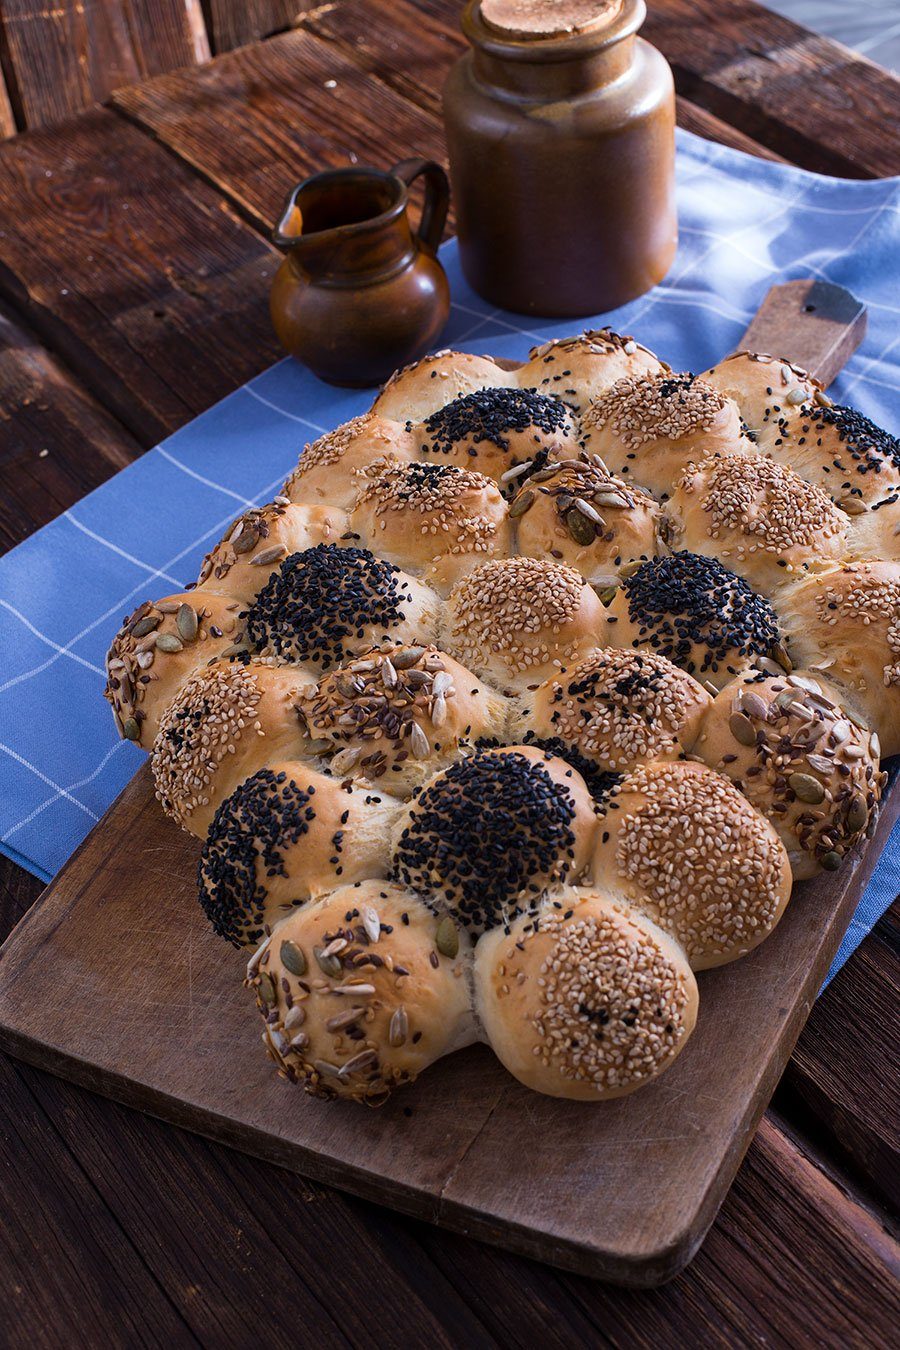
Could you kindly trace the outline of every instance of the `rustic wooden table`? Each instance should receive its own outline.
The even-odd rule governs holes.
[[[895,904],[817,1004],[718,1221],[690,1269],[659,1292],[622,1294],[413,1222],[175,1130],[7,1059],[0,1059],[4,1219],[0,1229],[3,1341],[12,1346],[183,1344],[653,1344],[888,1345],[898,1328],[898,1248],[893,1227],[898,1197],[900,905]],[[441,78],[458,51],[457,0],[339,0],[299,14],[295,28],[174,73],[138,79],[151,65],[124,67],[129,83],[89,110],[0,144],[0,407],[4,421],[0,539],[11,547],[157,441],[278,357],[265,308],[275,258],[267,237],[285,186],[315,168],[356,159],[386,164],[413,151],[443,157],[439,112]],[[656,0],[645,30],[675,67],[681,124],[720,141],[827,173],[859,177],[900,174],[900,81],[746,0]],[[64,113],[70,93],[27,48],[31,28],[10,29],[10,14],[30,8],[5,1],[0,53],[17,125],[33,124],[43,82]],[[235,10],[204,4],[213,40],[194,34],[193,60],[281,25],[302,5],[256,1],[234,31]],[[38,881],[5,861],[0,868],[0,938],[40,894]]]

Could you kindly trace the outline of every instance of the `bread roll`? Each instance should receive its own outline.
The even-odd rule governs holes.
[[[877,737],[852,723],[823,680],[813,678],[807,671],[776,675],[750,671],[724,688],[707,712],[694,750],[714,769],[728,776],[758,811],[769,819],[786,848],[795,880],[810,877],[822,869],[835,870],[869,824],[881,795],[883,776],[879,769]]]
[[[595,807],[582,778],[567,762],[542,751],[525,745],[479,751],[435,775],[406,807],[393,828],[393,875],[397,880],[432,899],[433,905],[446,905],[473,937],[499,925],[507,928],[516,914],[533,913],[544,889],[581,876],[590,858],[595,832]]]
[[[363,549],[321,545],[286,558],[273,573],[246,613],[246,636],[256,651],[283,660],[304,662],[322,670],[385,641],[432,641],[437,632],[441,604],[436,593],[392,564]]]
[[[405,424],[419,422],[459,397],[484,389],[510,386],[516,383],[515,376],[501,367],[491,358],[446,349],[425,357],[393,374],[373,404],[372,412],[383,418],[389,418]]]
[[[516,378],[520,388],[551,394],[563,400],[577,413],[583,413],[592,401],[623,377],[662,376],[671,369],[648,349],[631,337],[619,335],[608,328],[589,330],[577,336],[550,341],[532,349],[528,362],[517,370]]]
[[[613,477],[598,458],[585,456],[549,466],[527,478],[510,505],[510,514],[516,524],[518,552],[539,559],[553,558],[574,568],[592,585],[604,588],[616,584],[620,567],[656,556],[660,550],[661,511],[650,495]]]
[[[669,524],[668,541],[671,547],[716,557],[762,593],[771,592],[793,576],[845,557],[847,551],[848,517],[834,506],[827,494],[775,461],[763,456],[748,458],[715,455],[689,467],[677,485],[668,506]]]
[[[467,667],[505,691],[533,687],[605,642],[606,617],[598,597],[574,569],[552,562],[520,557],[487,562],[456,584],[448,596],[443,641],[445,647]]]
[[[780,606],[781,619],[795,665],[820,668],[842,692],[841,701],[861,715],[865,724],[878,732],[884,757],[900,752],[900,563],[884,561],[849,563],[796,583]]]
[[[496,480],[504,479],[511,469],[567,455],[575,456],[578,449],[576,426],[570,409],[557,398],[533,391],[505,388],[490,388],[464,395],[439,408],[414,429],[419,441],[420,454],[427,460],[476,470]]]
[[[396,422],[370,412],[344,423],[306,446],[295,469],[284,484],[283,495],[293,502],[311,504],[327,504],[346,510],[351,509],[359,490],[361,477],[375,462],[388,461],[409,462],[417,457],[417,443],[402,419]]]
[[[690,463],[712,453],[748,455],[756,452],[751,442],[742,436],[741,421],[737,406],[710,386],[690,375],[624,378],[591,404],[582,417],[582,444],[587,451],[598,454],[612,472],[666,500]]]
[[[692,748],[704,714],[713,699],[697,681],[656,652],[609,648],[596,652],[543,683],[533,694],[523,696],[514,727],[523,735],[528,731],[545,740],[557,738],[566,749],[572,749],[605,772],[619,772],[644,761],[677,758]]]
[[[266,506],[246,512],[231,525],[219,545],[206,556],[200,571],[198,590],[251,602],[271,575],[288,555],[327,543],[338,544],[349,528],[346,512],[330,506],[292,505],[285,496]]]
[[[775,459],[792,467],[800,476],[822,488],[851,519],[873,511],[894,507],[900,498],[900,441],[852,408],[814,403],[791,408],[781,414],[760,439],[761,447]]]
[[[506,556],[511,550],[508,508],[495,481],[477,472],[444,463],[390,464],[372,473],[366,480],[350,517],[351,528],[364,545],[381,557],[419,576],[443,594],[462,576],[492,556]]]
[[[507,701],[436,647],[389,646],[368,652],[335,670],[301,692],[298,705],[301,723],[311,739],[328,758],[329,772],[339,777],[382,781],[394,793],[408,794],[437,768],[452,762],[479,738],[503,737],[509,712]]]
[[[776,615],[768,601],[716,559],[688,552],[680,552],[645,562],[624,579],[609,608],[607,620],[609,642],[622,647],[651,648],[707,685],[718,689],[761,656],[779,650],[780,637]]]
[[[524,1085],[548,1095],[595,1102],[622,1096],[651,1081],[667,1068],[684,1047],[694,1027],[698,1008],[697,984],[681,948],[645,916],[602,888],[566,887],[545,901],[537,918],[516,917],[508,933],[496,928],[478,942],[475,953],[476,1006],[486,1039],[505,1067]]]
[[[402,804],[385,793],[335,780],[298,761],[275,761],[247,777],[218,807],[204,846],[198,873],[201,904],[216,933],[235,945],[257,945],[292,909],[344,884],[388,875],[390,827]]]
[[[264,1020],[263,1041],[284,1076],[318,1098],[343,1097],[379,1106],[396,1087],[409,1082],[438,1058],[476,1039],[465,969],[472,956],[466,931],[454,928],[449,942],[446,923],[431,913],[415,895],[385,881],[371,880],[341,887],[316,903],[293,911],[250,960],[247,979]]]
[[[741,351],[728,357],[701,375],[701,380],[735,403],[749,432],[763,441],[768,441],[770,429],[783,413],[799,404],[823,398],[820,383],[801,368],[784,359],[760,353]]]

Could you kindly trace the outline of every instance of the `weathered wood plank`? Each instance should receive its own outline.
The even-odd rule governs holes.
[[[4,216],[0,292],[143,446],[150,445],[272,362],[280,354],[268,318],[267,295],[277,256],[261,237],[239,220],[216,193],[147,136],[113,112],[95,109],[55,128],[26,133],[0,145],[0,208]]]
[[[316,4],[318,0],[202,0],[212,52],[221,53],[282,31],[292,25],[300,13]]]

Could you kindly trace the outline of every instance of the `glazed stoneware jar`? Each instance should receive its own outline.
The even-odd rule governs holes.
[[[637,35],[647,11],[642,0],[468,0],[461,22],[471,48],[451,70],[444,92],[444,112],[462,267],[471,286],[489,302],[518,312],[570,317],[605,312],[637,297],[662,279],[673,260],[677,239],[674,187],[674,86],[670,68],[660,53]]]

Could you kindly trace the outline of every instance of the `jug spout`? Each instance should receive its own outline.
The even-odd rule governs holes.
[[[357,281],[370,271],[403,264],[413,256],[414,244],[406,212],[406,194],[404,184],[392,175],[375,169],[351,168],[321,172],[301,182],[290,192],[273,235],[273,242],[289,256],[293,264],[317,279],[346,285],[351,277]]]

